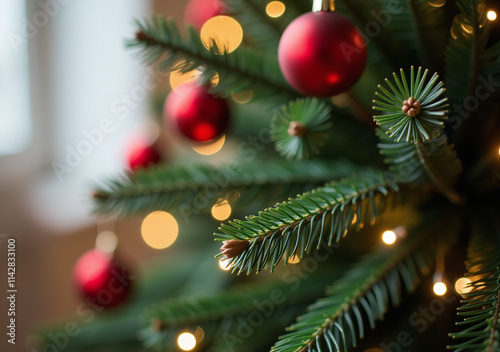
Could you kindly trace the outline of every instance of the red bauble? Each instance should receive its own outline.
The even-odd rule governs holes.
[[[335,95],[347,90],[357,82],[365,67],[367,57],[366,44],[361,33],[353,23],[344,16],[334,12],[321,11],[303,14],[290,23],[281,37],[278,50],[278,57],[281,70],[285,78],[292,87],[302,94],[311,96],[324,97]]]
[[[205,142],[218,137],[225,131],[229,124],[230,120],[230,114],[227,102],[223,99],[215,97],[208,93],[208,87],[204,85],[188,84],[183,84],[169,94],[166,100],[164,108],[164,113],[166,118],[171,124],[175,125],[182,134],[193,141],[200,142]]]
[[[202,26],[211,18],[223,14],[224,8],[223,4],[221,0],[190,0],[186,7],[184,14],[184,19],[187,24],[192,24],[197,30],[201,30]]]
[[[159,152],[154,144],[149,145],[145,141],[141,140],[136,140],[131,143],[129,151],[128,150],[127,160],[129,167],[133,170],[141,168],[145,168],[153,164],[157,164],[162,160],[161,156]]]
[[[111,255],[95,249],[87,252],[77,261],[73,273],[74,279],[77,287],[81,294],[90,301],[94,305],[107,308],[116,306],[124,302],[129,296],[131,289],[131,278],[126,268],[122,265],[112,259]]]

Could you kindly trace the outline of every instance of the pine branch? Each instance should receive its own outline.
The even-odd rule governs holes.
[[[321,145],[322,147],[329,136],[328,131],[332,125],[330,118],[331,110],[328,105],[316,98],[302,98],[296,100],[285,106],[275,114],[271,123],[271,129],[272,137],[275,142],[275,148],[281,155],[288,159],[296,159],[301,160],[319,154]]]
[[[245,221],[235,220],[223,225],[218,229],[222,232],[216,234],[216,240],[225,241],[222,249],[224,255],[241,242],[245,245],[238,255],[230,254],[233,271],[250,273],[255,267],[257,272],[269,266],[271,271],[282,258],[286,261],[294,255],[300,257],[311,251],[314,247],[319,248],[324,242],[331,246],[345,236],[350,228],[360,229],[366,222],[374,224],[388,204],[399,202],[398,189],[390,174],[385,175],[370,169],[366,169],[358,174],[342,180],[329,183],[312,191],[260,212],[259,215],[247,217]]]
[[[238,336],[237,329],[241,322],[246,323],[251,316],[262,315],[264,320],[261,327],[254,327],[258,330],[264,328],[268,331],[292,322],[295,315],[290,313],[300,314],[324,289],[324,282],[332,276],[331,270],[330,273],[316,273],[301,283],[300,290],[297,290],[296,283],[266,282],[259,284],[241,285],[230,290],[210,295],[202,295],[173,298],[159,304],[149,307],[144,316],[144,321],[150,326],[141,332],[141,338],[146,346],[166,350],[173,346],[179,333],[189,331],[194,334],[200,326],[204,331],[203,344],[209,344],[213,341],[219,339],[231,340],[230,335]],[[342,273],[343,264],[334,270],[333,277]],[[255,331],[249,336],[245,339],[253,338]]]
[[[384,246],[363,258],[327,291],[327,297],[321,299],[309,308],[309,312],[299,317],[296,323],[289,328],[291,332],[281,337],[279,342],[272,348],[272,352],[287,352],[346,351],[357,345],[357,341],[364,337],[364,326],[368,322],[372,330],[377,320],[382,320],[389,306],[389,300],[394,305],[398,305],[401,300],[401,287],[403,282],[408,292],[413,291],[419,282],[419,273],[426,267],[432,267],[436,257],[454,241],[457,233],[457,221],[436,223],[434,218],[431,224],[411,232],[409,238],[395,247]]]
[[[98,188],[94,193],[94,211],[101,214],[114,213],[129,215],[159,210],[179,211],[184,214],[192,208],[193,212],[210,209],[217,202],[228,198],[232,206],[247,206],[258,203],[265,205],[313,188],[330,180],[346,176],[359,168],[346,161],[315,161],[293,162],[277,160],[272,162],[239,163],[235,161],[220,167],[205,165],[194,165],[178,166],[166,165],[130,173],[108,181],[105,186]]]
[[[218,47],[215,41],[210,42],[210,50],[206,49],[197,32],[191,26],[186,33],[186,38],[182,38],[176,24],[173,20],[166,20],[162,17],[153,17],[143,23],[136,22],[139,29],[134,40],[127,41],[128,47],[141,49],[144,59],[148,65],[159,61],[158,70],[167,70],[174,67],[184,72],[197,69],[204,71],[201,78],[204,82],[210,81],[216,72],[219,77],[219,82],[212,92],[228,96],[233,92],[252,90],[254,94],[254,99],[269,99],[286,101],[297,97],[297,93],[287,84],[282,75],[276,57],[246,48],[242,45],[232,53],[225,53],[224,49]]]
[[[472,281],[469,285],[471,292],[463,294],[462,306],[458,308],[458,315],[465,318],[456,324],[461,327],[462,331],[450,334],[455,339],[466,339],[465,341],[448,347],[450,349],[463,352],[492,352],[500,350],[500,328],[499,324],[500,312],[500,225],[497,213],[488,209],[481,214],[476,214],[473,234],[468,247],[467,275]]]
[[[387,89],[379,85],[380,92],[375,93],[378,99],[374,100],[374,109],[384,114],[373,116],[378,125],[385,127],[376,131],[381,142],[378,146],[382,155],[386,155],[385,162],[390,165],[390,170],[400,176],[403,182],[418,183],[428,179],[453,203],[461,203],[461,198],[452,186],[462,171],[462,165],[452,145],[448,144],[443,121],[447,119],[448,108],[447,97],[442,97],[445,90],[442,82],[438,82],[438,77],[436,73],[427,81],[428,70],[423,71],[420,66],[416,74],[412,65],[409,83],[403,70],[400,70],[400,78],[394,73],[394,85],[386,78]]]
[[[452,187],[458,177],[462,172],[462,164],[458,158],[453,145],[448,143],[447,135],[444,134],[436,138],[425,142],[414,143],[394,142],[382,129],[376,130],[380,141],[378,145],[381,154],[385,156],[384,162],[389,165],[389,170],[398,176],[398,180],[402,182],[417,185],[429,180],[444,194],[454,203],[460,203],[461,197]]]

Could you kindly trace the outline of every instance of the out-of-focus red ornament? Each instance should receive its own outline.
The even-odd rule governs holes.
[[[155,144],[147,144],[144,140],[136,139],[131,142],[127,157],[127,161],[130,168],[133,170],[141,168],[146,168],[152,164],[156,164],[160,162],[162,158]]]
[[[197,30],[201,30],[202,26],[210,19],[213,17],[223,14],[224,10],[224,3],[220,0],[190,0],[187,5],[185,9],[184,15],[184,19],[187,24],[192,24]]]
[[[114,307],[121,304],[127,300],[131,290],[131,277],[125,267],[121,264],[115,261],[110,254],[95,249],[87,252],[77,261],[73,271],[74,280],[78,289],[84,297],[88,299],[94,305],[107,308]]]
[[[355,84],[360,77],[365,67],[367,56],[366,44],[361,33],[349,19],[338,13],[327,11],[320,11],[303,14],[290,23],[281,37],[278,50],[279,65],[285,78],[292,87],[302,94],[311,96],[324,97],[335,95],[345,91]]]
[[[170,92],[166,100],[164,108],[164,113],[165,117],[170,124],[175,125],[182,134],[193,141],[200,142],[205,142],[218,137],[227,129],[230,121],[230,111],[227,103],[225,99],[215,97],[208,92],[208,86],[187,83],[180,86],[174,91]]]

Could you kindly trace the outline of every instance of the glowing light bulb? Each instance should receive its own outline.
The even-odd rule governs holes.
[[[219,261],[219,266],[222,270],[227,271],[231,270],[230,259],[222,259],[220,260]]]
[[[292,264],[296,264],[300,262],[300,258],[297,256],[295,255],[293,256],[288,259],[288,263]]]
[[[493,21],[495,21],[497,17],[497,15],[495,11],[491,10],[490,9],[487,13],[487,16],[488,20]]]
[[[222,135],[221,137],[215,140],[210,141],[202,143],[196,143],[198,144],[192,146],[192,149],[199,154],[204,155],[212,155],[216,153],[221,150],[225,143],[225,135]]]
[[[500,156],[500,149],[499,147],[498,153]]]
[[[440,281],[438,282],[436,282],[433,287],[433,290],[436,295],[441,296],[445,294],[447,290],[446,284]]]
[[[243,38],[243,30],[240,24],[234,19],[228,16],[215,16],[208,20],[203,26],[200,32],[201,39],[205,47],[208,49],[212,46],[212,42],[215,41],[218,47],[223,51],[229,53],[237,49],[241,43]]]
[[[455,283],[455,288],[456,292],[460,294],[464,294],[469,293],[472,289],[472,287],[471,286],[467,286],[471,283],[471,280],[467,278],[463,277],[461,278],[459,278]]]
[[[175,218],[169,213],[162,211],[156,211],[147,215],[144,219],[141,226],[141,234],[145,242],[151,247],[157,249],[163,249],[172,245],[177,238],[179,230],[178,224]]]
[[[211,212],[212,215],[216,220],[223,221],[229,218],[231,214],[232,209],[227,200],[219,203],[217,203],[212,207]]]
[[[178,336],[177,343],[180,349],[184,351],[189,351],[193,350],[196,346],[197,342],[195,336],[192,334],[187,332],[183,332],[185,333],[182,333]]]
[[[385,231],[382,236],[382,240],[385,244],[390,245],[394,244],[396,241],[397,237],[395,232],[393,231]]]
[[[280,1],[271,1],[266,7],[266,12],[269,17],[276,18],[282,16],[285,11],[286,8],[284,4]]]

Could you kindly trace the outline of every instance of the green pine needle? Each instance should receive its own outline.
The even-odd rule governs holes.
[[[414,67],[411,66],[410,80],[409,83],[402,68],[400,71],[401,79],[395,73],[393,74],[394,84],[387,79],[385,80],[387,88],[381,85],[377,87],[381,90],[375,93],[377,97],[373,102],[375,104],[373,109],[383,113],[380,115],[375,115],[374,118],[378,125],[388,127],[387,132],[391,138],[398,142],[402,140],[407,142],[416,143],[420,141],[425,141],[438,136],[442,133],[444,126],[443,121],[447,119],[448,108],[447,97],[442,96],[445,91],[443,82],[438,82],[438,76],[436,72],[427,82],[428,69],[422,73],[422,67],[419,68],[415,77]],[[414,98],[420,105],[413,117],[402,111],[404,104],[409,98]]]
[[[346,351],[356,346],[358,341],[363,338],[366,324],[374,330],[376,321],[382,321],[391,301],[393,306],[398,305],[402,298],[401,289],[403,284],[408,292],[413,291],[419,282],[422,270],[431,268],[437,257],[455,241],[458,230],[456,221],[437,222],[434,218],[431,223],[409,232],[408,239],[402,241],[393,247],[382,245],[375,251],[362,259],[327,291],[327,297],[321,299],[311,306],[307,313],[297,318],[297,322],[289,328],[289,333],[281,337],[271,351],[276,352],[301,352]]]
[[[386,174],[367,168],[361,171],[361,167],[358,174],[342,180],[332,182],[261,212],[256,216],[250,216],[243,220],[235,220],[221,226],[216,234],[216,240],[224,241],[235,240],[239,242],[247,242],[246,248],[240,249],[240,253],[230,258],[230,264],[233,268],[233,272],[250,272],[254,269],[258,272],[269,266],[271,272],[281,259],[287,260],[293,256],[301,257],[324,244],[331,246],[341,240],[349,230],[354,228],[358,230],[366,223],[374,224],[389,205],[400,204],[399,189],[391,174]]]
[[[150,65],[155,64],[158,71],[167,71],[175,67],[183,72],[197,69],[203,72],[200,78],[203,82],[209,82],[217,73],[219,77],[219,83],[211,89],[215,93],[228,97],[233,93],[252,90],[254,101],[260,99],[274,102],[279,101],[283,102],[298,97],[297,93],[288,85],[280,71],[276,55],[272,55],[248,48],[241,44],[234,52],[228,53],[223,48],[219,48],[214,40],[210,43],[208,51],[198,33],[191,26],[182,37],[175,20],[166,20],[160,16],[153,16],[148,20],[136,23],[138,31],[135,38],[127,42],[128,47],[140,49],[145,62]]]
[[[105,185],[98,188],[94,193],[94,211],[101,214],[118,213],[122,215],[129,215],[157,210],[165,210],[185,216],[208,210],[216,203],[222,200],[228,200],[232,207],[267,206],[271,203],[311,189],[333,179],[344,177],[358,169],[355,165],[346,161],[314,161],[292,162],[279,159],[272,162],[253,162],[252,164],[235,161],[218,167],[204,164],[178,165],[163,165],[126,174],[120,177],[108,180]]]
[[[291,102],[274,115],[271,125],[271,129],[272,137],[275,142],[275,148],[281,155],[288,159],[304,159],[316,155],[320,152],[320,147],[325,144],[331,124],[330,118],[331,110],[327,104],[316,98],[301,98]],[[291,135],[290,129],[292,123],[297,123],[305,129],[303,134]]]
[[[462,306],[458,308],[458,315],[464,318],[456,324],[462,328],[460,332],[449,334],[455,339],[464,341],[447,347],[457,352],[492,352],[500,350],[500,224],[497,213],[485,208],[482,214],[476,215],[474,232],[469,244],[466,276],[472,280],[468,287],[471,291],[463,295]]]

